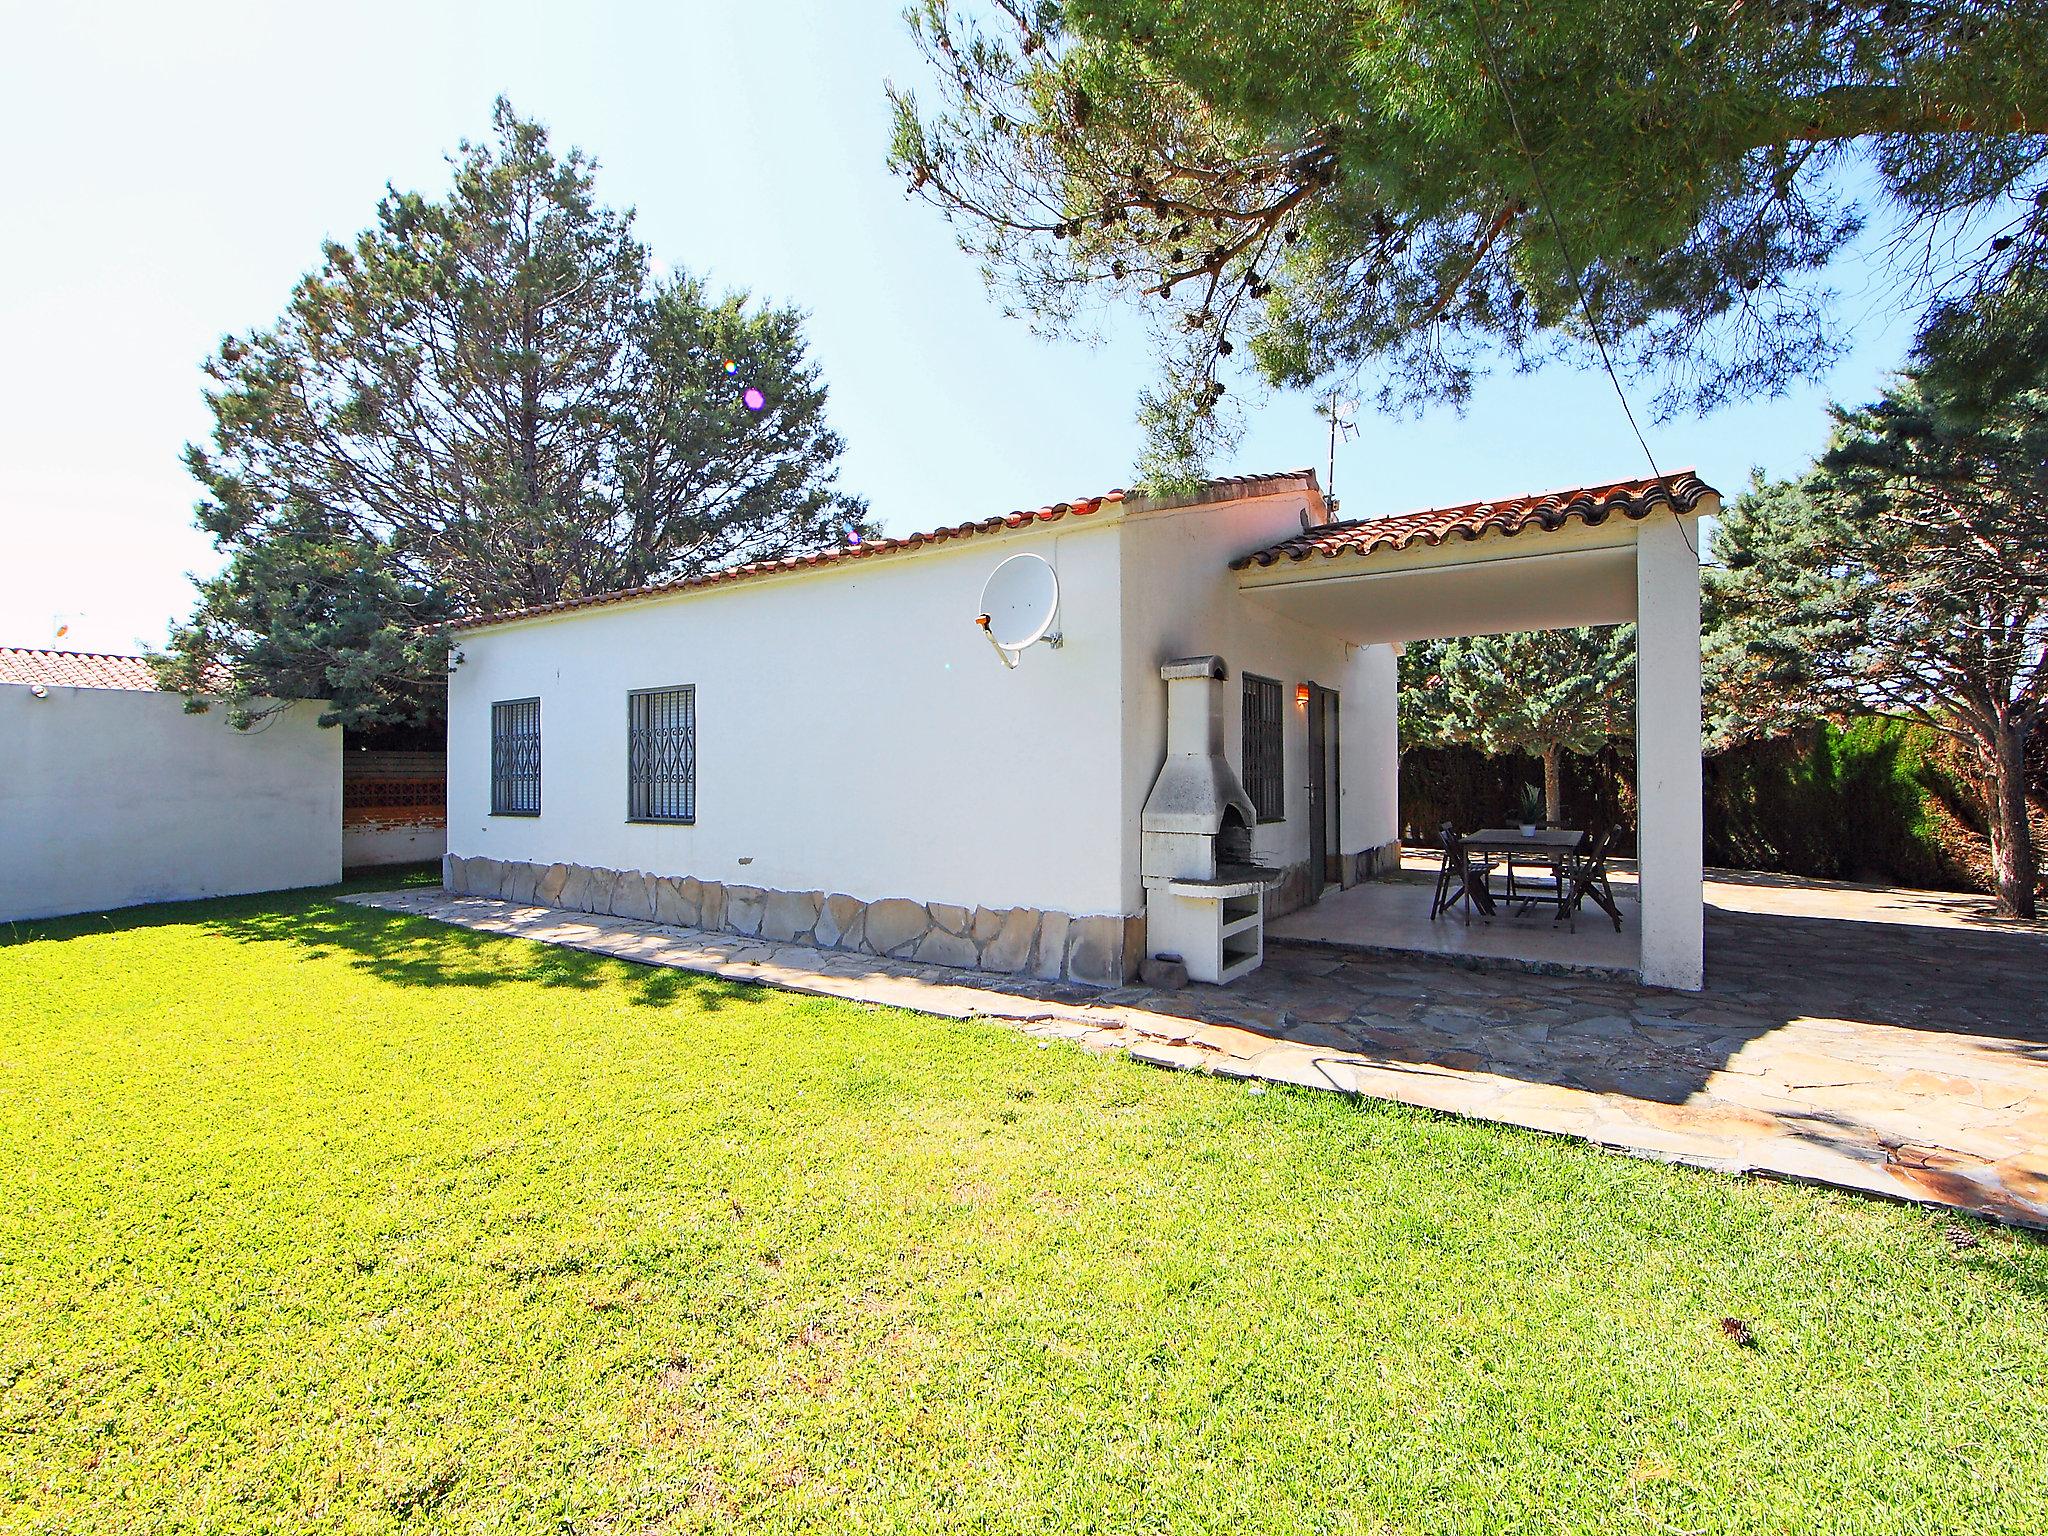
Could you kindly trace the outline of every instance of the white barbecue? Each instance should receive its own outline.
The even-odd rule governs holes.
[[[1171,661],[1159,669],[1167,689],[1167,755],[1143,808],[1141,823],[1141,873],[1147,896],[1147,953],[1180,958],[1192,980],[1223,984],[1256,969],[1262,963],[1265,890],[1280,874],[1252,863],[1251,840],[1257,812],[1223,754],[1224,662],[1213,655]]]

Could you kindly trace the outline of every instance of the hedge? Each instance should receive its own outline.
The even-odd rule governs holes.
[[[1943,738],[1923,727],[1870,718],[1841,727],[1819,724],[1800,734],[1711,755],[1704,762],[1705,855],[1710,865],[1833,879],[1955,890],[1983,889],[1983,815],[1964,764]],[[1404,840],[1432,846],[1444,820],[1464,829],[1504,823],[1524,784],[1541,783],[1541,763],[1531,756],[1488,758],[1468,748],[1411,748],[1402,753],[1400,785]],[[1632,854],[1635,810],[1633,752],[1620,743],[1591,758],[1566,757],[1563,789],[1567,824],[1617,829],[1616,851]]]

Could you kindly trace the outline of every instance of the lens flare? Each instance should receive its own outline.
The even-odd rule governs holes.
[[[734,375],[737,371],[737,365],[735,361],[730,359],[723,360],[723,371],[728,375]]]
[[[760,412],[765,406],[765,395],[757,388],[750,387],[744,393],[742,397],[744,404],[750,411]]]

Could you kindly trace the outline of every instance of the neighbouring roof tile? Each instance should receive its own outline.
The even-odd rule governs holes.
[[[0,647],[0,684],[36,685],[158,691],[158,684],[146,658],[139,656],[28,648]]]
[[[1231,561],[1231,569],[1272,566],[1282,560],[1301,561],[1314,557],[1366,556],[1423,545],[1440,545],[1454,538],[1469,541],[1494,532],[1509,537],[1529,530],[1554,531],[1573,521],[1596,527],[1614,515],[1637,521],[1664,506],[1680,514],[1694,512],[1703,498],[1718,494],[1689,469],[1662,476],[1485,501],[1396,515],[1325,524]]]

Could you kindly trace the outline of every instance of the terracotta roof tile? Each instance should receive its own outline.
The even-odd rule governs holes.
[[[158,691],[158,684],[145,657],[140,656],[41,649],[0,647],[0,684],[36,685]]]
[[[739,565],[685,578],[457,620],[450,628],[463,630],[573,610],[629,602],[748,579],[783,574],[929,546],[1072,517],[1086,518],[1108,505],[1130,502],[1151,509],[1226,501],[1248,495],[1266,494],[1279,485],[1293,483],[1316,487],[1314,470],[1300,470],[1206,480],[1187,496],[1149,500],[1138,492],[1122,489],[932,530],[773,560]]]
[[[1454,538],[1471,541],[1490,533],[1512,536],[1530,529],[1553,531],[1573,521],[1596,527],[1616,515],[1639,521],[1660,507],[1691,514],[1705,496],[1718,494],[1688,468],[1657,479],[1646,478],[1387,516],[1327,524],[1232,561],[1231,568],[1268,567],[1282,560],[1301,561],[1311,557],[1366,556],[1423,545],[1440,545]]]

